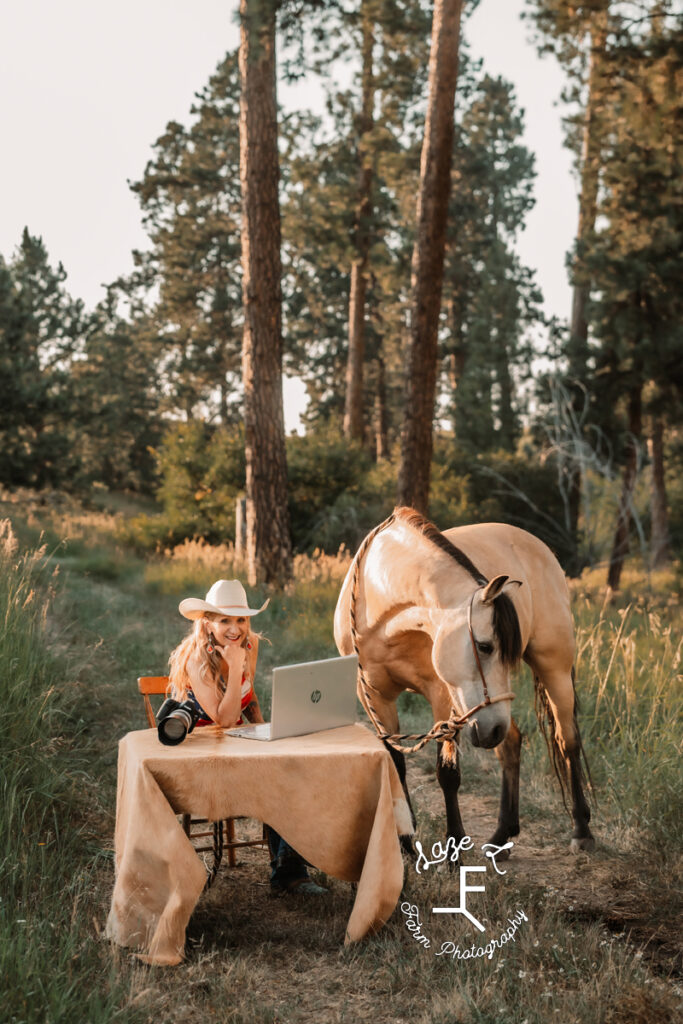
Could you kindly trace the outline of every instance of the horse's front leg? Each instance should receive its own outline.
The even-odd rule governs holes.
[[[519,835],[519,787],[520,767],[521,733],[514,719],[512,719],[506,738],[495,749],[495,753],[502,766],[502,787],[497,828],[489,842],[498,846],[503,846],[513,837]],[[505,860],[509,855],[509,851],[504,851],[498,856]]]
[[[458,801],[458,794],[461,778],[457,743],[453,739],[437,743],[437,778],[443,793],[446,811],[447,829],[447,836],[454,838],[457,844],[466,835],[461,818]]]
[[[376,686],[367,682],[367,692],[360,686],[358,692],[358,698],[372,721],[373,716],[368,708],[368,700],[372,702],[372,709],[379,720],[389,734],[396,734],[399,730],[399,724],[398,713],[395,701],[384,696]],[[405,756],[401,751],[397,750],[385,740],[384,745],[390,754],[400,780],[410,814],[413,833],[416,827],[416,820],[407,785],[407,778]],[[415,854],[411,835],[402,833],[399,838],[403,851],[413,858]]]
[[[405,755],[385,740],[384,744],[391,756],[399,777],[404,793],[410,814],[411,818],[413,833],[416,829],[416,818],[412,805],[407,785],[406,768]],[[413,843],[412,836],[407,834],[401,834],[399,837],[402,851],[414,859],[416,853]],[[391,730],[397,732],[398,728]]]

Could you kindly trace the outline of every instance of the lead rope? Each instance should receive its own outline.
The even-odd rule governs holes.
[[[361,701],[380,739],[402,753],[416,752],[432,740],[440,741],[453,739],[467,722],[458,720],[456,712],[453,707],[449,719],[435,723],[428,733],[418,734],[389,734],[380,721],[369,694],[370,686],[365,676],[359,651],[356,618],[356,609],[358,582],[361,562],[367,550],[377,534],[390,525],[396,519],[393,512],[388,518],[372,530],[367,536],[356,554],[350,602],[350,623],[353,648],[358,658],[358,675],[361,691]],[[403,746],[403,741],[416,741],[410,746]]]

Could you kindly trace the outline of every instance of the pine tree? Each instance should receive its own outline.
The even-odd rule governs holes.
[[[244,330],[242,356],[246,444],[247,550],[249,581],[254,584],[259,577],[268,582],[284,583],[291,576],[291,544],[287,500],[287,479],[282,388],[281,269],[275,39],[276,9],[274,0],[240,0],[240,176],[242,195],[242,247]]]
[[[499,448],[513,450],[520,430],[516,375],[529,373],[530,350],[524,334],[532,323],[544,320],[539,308],[541,297],[530,270],[522,266],[514,251],[515,240],[533,203],[533,157],[519,141],[523,126],[521,114],[516,107],[512,87],[501,79],[477,78],[466,64],[461,74],[454,149],[444,285],[448,333],[443,345],[447,368],[447,404],[452,411],[455,438],[458,446],[478,452]]]
[[[71,362],[80,345],[83,322],[83,304],[71,298],[64,285],[66,273],[61,263],[52,266],[42,239],[24,230],[21,242],[8,266],[3,263],[0,269],[0,388],[0,478],[9,483],[42,486],[59,484],[68,473],[71,460],[68,449],[67,428],[72,413],[69,370]]]
[[[361,90],[360,109],[357,114],[358,154],[358,181],[354,215],[353,238],[354,253],[351,267],[348,324],[348,351],[346,375],[346,390],[343,426],[345,437],[363,442],[365,433],[363,392],[365,341],[366,294],[368,281],[368,261],[371,239],[373,162],[369,142],[373,126],[375,91],[373,57],[375,42],[375,17],[370,0],[361,0]]]
[[[665,408],[669,423],[680,419],[677,367],[671,331],[677,315],[675,299],[680,266],[672,255],[680,244],[680,221],[676,181],[680,179],[680,158],[676,156],[675,123],[680,111],[675,92],[680,93],[680,36],[669,0],[642,0],[637,9],[625,0],[593,0],[569,6],[557,0],[533,0],[533,14],[547,48],[554,50],[571,77],[565,98],[580,103],[580,116],[569,119],[568,141],[577,154],[582,182],[579,231],[571,265],[575,289],[572,324],[566,352],[575,422],[589,392],[591,427],[611,436],[619,452],[624,471],[609,576],[610,587],[617,590],[628,543],[633,491],[639,462],[644,416]],[[572,522],[578,517],[578,469],[571,460],[567,468]],[[665,495],[659,495],[658,508],[666,509]],[[656,472],[655,479],[663,484],[664,472]]]
[[[144,317],[138,321],[135,316],[123,317],[121,295],[114,286],[109,286],[106,298],[87,319],[81,358],[74,361],[71,368],[73,405],[70,435],[70,447],[75,462],[74,483],[83,486],[98,482],[113,490],[130,490],[149,492],[156,481],[156,465],[154,450],[160,443],[162,432],[160,405],[161,387],[157,371],[156,356]]]
[[[327,12],[316,64],[327,72],[336,60],[352,63],[357,73],[348,88],[341,90],[328,73],[322,80],[328,91],[328,115],[325,121],[302,114],[288,117],[282,128],[288,144],[282,161],[285,178],[283,217],[285,273],[285,339],[287,359],[291,369],[306,380],[310,398],[308,417],[310,425],[330,417],[349,422],[349,403],[353,394],[357,431],[367,437],[367,446],[384,458],[391,445],[399,422],[403,382],[402,351],[409,294],[408,283],[423,114],[423,90],[430,25],[428,14],[416,0],[365,0],[352,8]],[[372,40],[372,79],[369,73],[369,36]],[[361,56],[365,37],[365,77]],[[375,110],[371,125],[366,111]]]
[[[565,350],[567,366],[564,384],[568,392],[574,421],[580,419],[590,378],[591,356],[586,312],[591,290],[584,254],[594,232],[601,170],[603,138],[606,130],[605,116],[609,106],[609,76],[606,58],[606,48],[611,0],[593,0],[575,5],[568,5],[557,0],[532,0],[533,16],[540,34],[540,52],[554,52],[568,73],[569,83],[564,95],[566,101],[578,106],[578,114],[566,119],[568,145],[574,150],[579,180],[579,215],[574,250],[571,258],[572,300],[568,337]],[[576,557],[568,568],[571,574],[577,574],[582,567],[578,535],[582,485],[582,461],[571,457],[564,469],[568,496],[569,530],[577,549]]]
[[[194,119],[189,128],[172,121],[154,145],[154,158],[148,163],[143,178],[131,186],[141,202],[143,222],[152,243],[150,251],[135,254],[139,272],[123,286],[145,295],[148,312],[146,342],[157,349],[157,362],[162,371],[163,400],[168,411],[189,419],[206,414],[207,409],[226,423],[238,420],[241,414],[236,398],[241,390],[240,351],[242,329],[240,248],[239,123],[239,74],[236,54],[228,54],[197,98],[190,113]]]
[[[629,22],[617,23],[611,56],[612,95],[602,200],[598,209],[602,224],[585,256],[596,291],[591,320],[600,345],[596,375],[596,404],[623,412],[625,432],[622,436],[623,473],[622,486],[607,583],[616,592],[628,547],[633,497],[644,416],[649,410],[662,416],[664,424],[680,424],[683,387],[679,334],[683,308],[680,285],[683,226],[680,148],[676,147],[681,110],[681,75],[683,52],[680,35],[661,13],[661,5],[652,5],[650,31],[634,30]],[[660,495],[660,511],[666,508],[665,495]]]
[[[411,339],[406,368],[406,392],[397,501],[427,514],[433,438],[432,427],[437,369],[437,335],[440,310],[453,137],[454,99],[458,70],[461,0],[434,0],[429,79],[429,97],[422,154],[417,213],[417,234],[412,267],[412,286]]]

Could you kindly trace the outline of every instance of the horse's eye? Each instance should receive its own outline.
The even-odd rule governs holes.
[[[477,641],[476,645],[480,653],[486,655],[490,655],[493,651],[493,644],[489,642],[483,641]]]

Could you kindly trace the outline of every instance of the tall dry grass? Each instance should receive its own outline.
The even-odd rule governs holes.
[[[54,596],[55,575],[44,546],[21,553],[9,520],[0,521],[0,787],[0,976],[2,987],[0,1019],[18,1024],[66,1021],[110,1022],[122,1004],[121,982],[113,975],[106,953],[99,944],[92,923],[93,892],[99,864],[90,847],[90,830],[83,821],[88,809],[81,796],[83,788],[97,783],[88,777],[87,760],[79,742],[80,724],[63,665],[50,653],[46,616]]]

